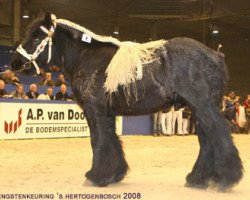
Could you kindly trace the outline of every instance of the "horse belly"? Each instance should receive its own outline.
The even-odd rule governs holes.
[[[111,105],[111,109],[115,114],[120,115],[141,115],[154,113],[171,104],[172,98],[170,91],[170,87],[162,82],[157,81],[151,77],[146,76],[141,80],[136,82],[133,86],[136,89],[130,91],[130,95],[127,95],[123,88],[119,87],[118,89],[118,93],[112,97]],[[155,73],[154,76],[158,76]]]

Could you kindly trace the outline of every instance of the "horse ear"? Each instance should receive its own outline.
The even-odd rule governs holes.
[[[45,15],[44,20],[45,25],[48,27],[50,27],[52,25],[51,14],[47,12]]]

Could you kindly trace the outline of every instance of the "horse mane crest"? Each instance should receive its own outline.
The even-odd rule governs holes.
[[[119,47],[119,48],[109,64],[106,70],[106,74],[107,76],[106,81],[104,85],[105,91],[111,94],[117,91],[118,86],[122,86],[129,94],[128,88],[129,84],[133,83],[137,80],[142,79],[142,71],[144,66],[156,60],[159,60],[159,56],[155,55],[155,50],[159,49],[165,45],[167,41],[165,40],[161,40],[144,43],[137,43],[128,41],[122,42],[117,39],[110,36],[104,36],[98,35],[87,29],[77,24],[64,19],[58,19],[52,14],[52,19],[53,23],[60,24],[67,26],[80,31],[90,36],[97,41],[107,43],[111,43]]]
[[[111,43],[117,46],[120,46],[122,42],[117,39],[110,36],[104,36],[98,35],[87,29],[86,28],[79,25],[68,20],[62,19],[55,19],[55,21],[57,24],[61,24],[67,26],[84,33],[90,36],[94,39],[100,42],[109,43]]]

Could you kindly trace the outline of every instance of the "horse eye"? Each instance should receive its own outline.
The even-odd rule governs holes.
[[[40,39],[38,38],[34,38],[33,41],[34,44],[38,44],[40,41]]]

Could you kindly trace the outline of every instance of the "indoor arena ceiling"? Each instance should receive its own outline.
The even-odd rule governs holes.
[[[54,13],[57,17],[71,20],[84,26],[99,34],[112,35],[115,29],[119,29],[119,35],[115,36],[122,40],[148,41],[151,37],[158,38],[163,38],[167,39],[178,36],[186,36],[195,38],[201,41],[209,37],[209,30],[213,27],[219,29],[219,34],[225,36],[234,34],[239,35],[247,39],[250,37],[250,0],[21,0],[21,14],[29,11],[30,19],[21,19],[21,37],[24,35],[25,29],[32,19],[46,12]],[[13,29],[13,0],[0,0],[0,40],[3,39],[12,41]]]

